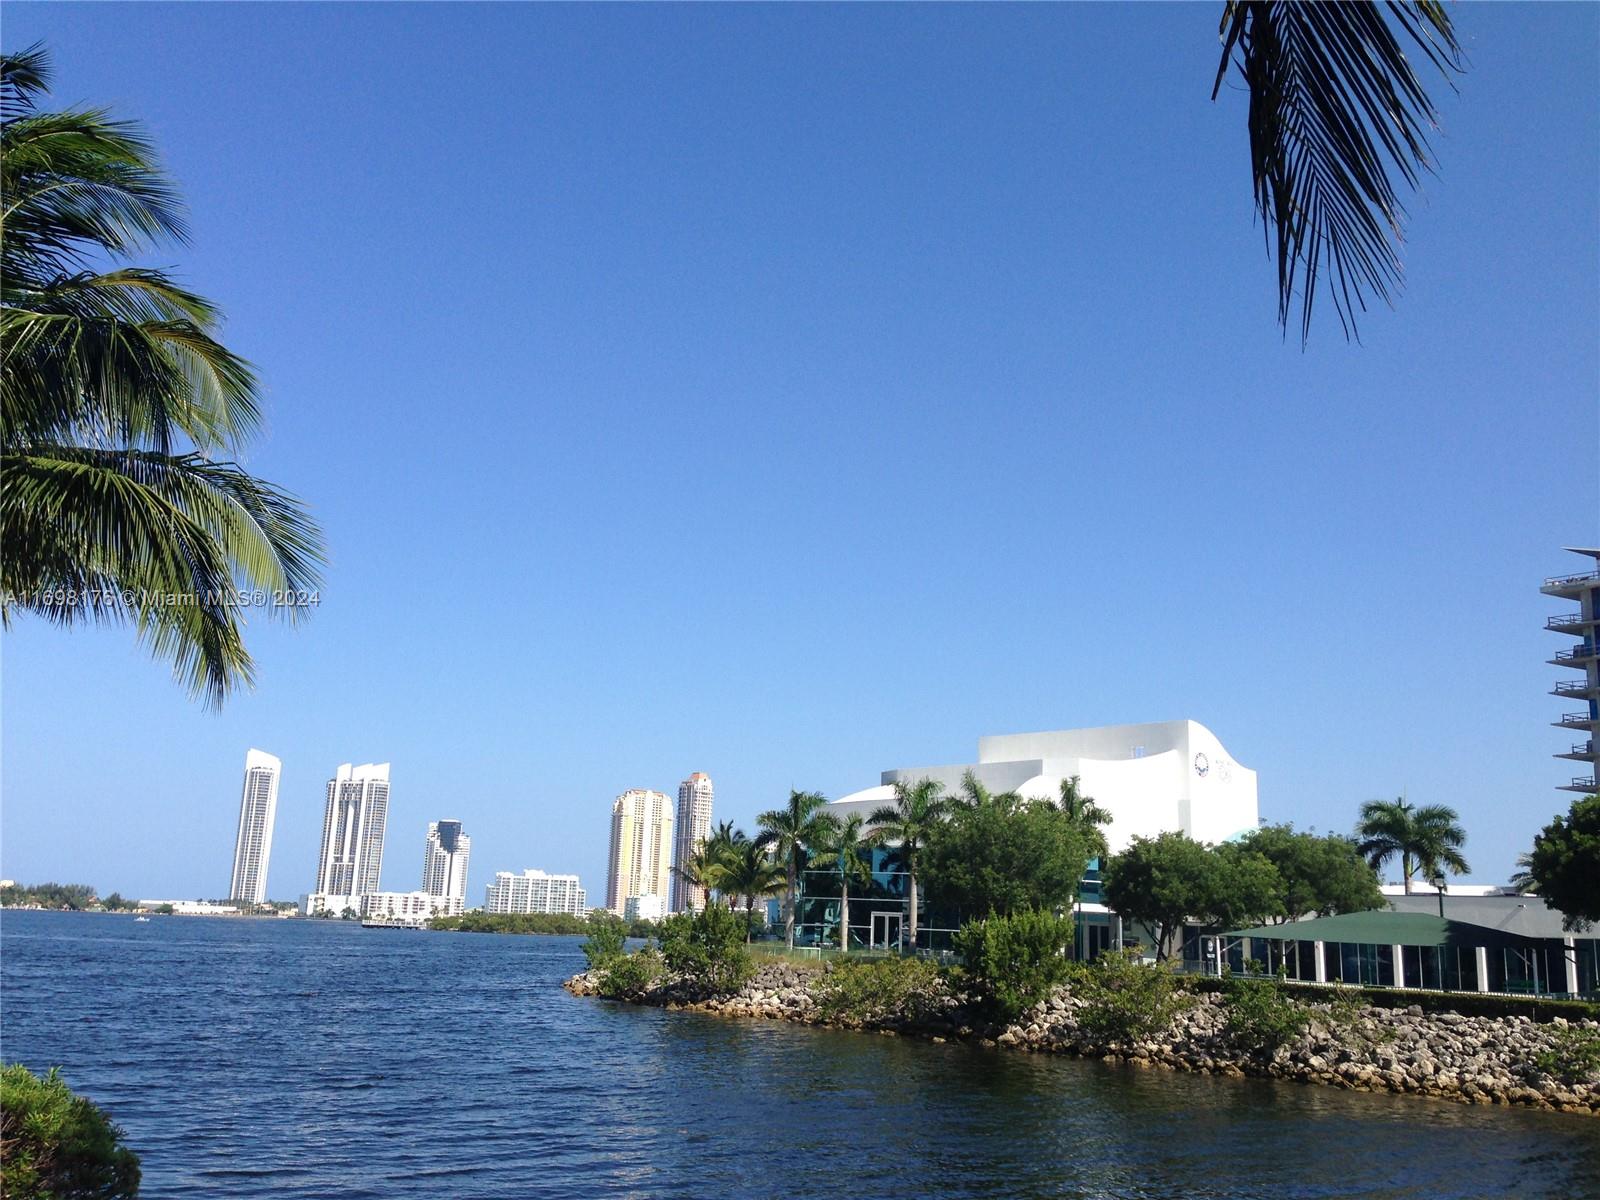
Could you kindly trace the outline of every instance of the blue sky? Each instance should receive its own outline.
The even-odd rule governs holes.
[[[575,870],[602,892],[610,798],[709,771],[721,816],[746,824],[797,785],[842,795],[896,765],[970,760],[980,733],[1194,717],[1258,774],[1264,817],[1344,831],[1363,800],[1400,794],[1460,810],[1476,879],[1497,882],[1567,797],[1554,677],[1541,577],[1584,567],[1558,548],[1600,540],[1600,132],[1595,97],[1600,8],[1574,5],[1453,8],[1472,68],[1441,100],[1440,173],[1411,204],[1405,295],[1346,344],[1327,310],[1306,352],[1275,329],[1273,272],[1252,219],[1243,94],[1208,100],[1217,54],[1215,5],[1015,7],[89,6],[11,4],[5,46],[52,45],[59,101],[103,104],[146,123],[188,196],[194,244],[153,257],[226,308],[228,342],[261,367],[270,424],[247,463],[310,502],[332,547],[319,610],[303,629],[252,626],[260,686],[213,715],[194,704],[124,631],[65,633],[22,618],[4,636],[2,873],[27,880],[72,878],[146,897],[226,891],[243,757],[253,744],[285,760],[269,892],[291,898],[312,885],[325,779],[341,761],[394,762],[385,886],[415,887],[426,820],[459,816],[475,839],[471,897],[496,869]]]

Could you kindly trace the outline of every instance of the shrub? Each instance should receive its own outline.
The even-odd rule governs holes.
[[[625,938],[623,924],[618,921],[602,921],[593,922],[588,936],[581,948],[590,970],[601,970],[623,955]]]
[[[855,1022],[866,1024],[896,1019],[916,1020],[931,1014],[943,980],[943,972],[931,960],[912,958],[885,958],[881,959],[836,959],[818,980],[814,990],[819,1014],[826,1020]]]
[[[660,954],[652,948],[647,947],[633,954],[621,953],[604,961],[600,968],[599,990],[601,995],[609,998],[630,1000],[639,998],[662,973],[663,965]]]
[[[1105,954],[1074,972],[1072,993],[1083,1002],[1076,1015],[1080,1029],[1099,1043],[1124,1044],[1146,1039],[1168,1030],[1175,1015],[1189,1004],[1190,997],[1179,990],[1179,980],[1171,969],[1161,965],[1148,966],[1139,961],[1137,949]]]
[[[1554,1030],[1551,1047],[1534,1055],[1533,1063],[1538,1070],[1563,1082],[1576,1084],[1590,1081],[1600,1074],[1600,1030],[1574,1026]]]
[[[658,938],[662,958],[667,968],[702,991],[715,995],[727,994],[738,990],[755,971],[750,954],[745,944],[746,924],[741,918],[719,906],[709,906],[700,912],[676,914],[663,920]]]
[[[54,1069],[41,1079],[19,1064],[11,1064],[0,1071],[0,1158],[4,1164],[3,1194],[11,1200],[119,1200],[137,1195],[140,1179],[138,1157],[121,1143],[122,1133],[93,1102],[73,1094]]]
[[[1287,995],[1282,984],[1276,980],[1230,976],[1224,980],[1226,1030],[1236,1045],[1251,1053],[1269,1055],[1299,1036],[1310,1023],[1310,1013]]]
[[[954,939],[955,949],[963,961],[965,978],[970,982],[980,1003],[993,1016],[1007,1023],[1015,1020],[1069,977],[1073,964],[1064,953],[1074,942],[1073,922],[1037,910],[964,924]]]

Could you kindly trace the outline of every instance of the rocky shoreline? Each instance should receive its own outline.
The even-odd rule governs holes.
[[[1411,1008],[1352,1007],[1338,1014],[1327,1004],[1304,1004],[1310,1019],[1305,1030],[1269,1054],[1241,1050],[1227,1034],[1224,997],[1217,992],[1197,992],[1162,1035],[1126,1044],[1094,1042],[1081,1032],[1075,1014],[1081,1003],[1064,987],[1012,1025],[996,1026],[975,1018],[966,1000],[940,987],[918,998],[913,1011],[895,1011],[864,1019],[825,1014],[818,998],[827,970],[773,962],[759,967],[747,984],[729,996],[702,995],[684,981],[665,976],[630,997],[627,1002],[734,1017],[783,1020],[925,1038],[936,1042],[959,1040],[1036,1052],[1068,1054],[1198,1073],[1275,1078],[1351,1089],[1416,1095],[1465,1103],[1513,1105],[1600,1116],[1600,1083],[1557,1079],[1535,1067],[1535,1060],[1575,1025],[1600,1032],[1600,1021],[1536,1023],[1526,1016],[1483,1017]],[[563,985],[576,996],[600,995],[600,974],[584,971]]]

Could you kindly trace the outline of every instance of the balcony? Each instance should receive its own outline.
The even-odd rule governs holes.
[[[1558,614],[1547,619],[1545,628],[1550,631],[1561,632],[1572,632],[1581,629],[1587,625],[1595,623],[1593,619],[1586,619],[1581,611]]]
[[[1570,783],[1566,785],[1559,785],[1558,790],[1565,790],[1584,793],[1586,794],[1600,792],[1596,779],[1591,776],[1573,777]]]
[[[1547,661],[1554,665],[1583,668],[1600,654],[1600,646],[1585,642],[1566,650],[1558,651],[1554,657]]]
[[[1593,717],[1588,711],[1564,713],[1557,721],[1552,723],[1556,727],[1572,729],[1587,729],[1594,725],[1600,718]]]
[[[1563,680],[1556,683],[1550,694],[1560,697],[1571,698],[1587,699],[1600,693],[1600,686],[1591,684],[1588,678],[1572,680]]]
[[[1559,753],[1554,757],[1582,761],[1586,761],[1595,759],[1594,743],[1592,739],[1588,741],[1573,744],[1569,752]]]
[[[1600,570],[1568,576],[1546,578],[1540,590],[1543,594],[1576,599],[1586,591],[1600,584]]]

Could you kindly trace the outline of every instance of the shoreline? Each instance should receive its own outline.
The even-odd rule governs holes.
[[[1410,1008],[1360,1007],[1342,1022],[1324,1005],[1306,1004],[1311,1019],[1306,1031],[1269,1054],[1244,1051],[1230,1044],[1223,1030],[1224,1002],[1219,992],[1200,992],[1162,1035],[1125,1044],[1091,1042],[1078,1028],[1072,1013],[1080,1003],[1062,988],[1011,1025],[1000,1026],[974,1018],[962,999],[946,992],[912,1011],[894,1011],[866,1018],[830,1017],[820,1011],[817,985],[827,970],[763,963],[740,990],[723,996],[700,994],[680,979],[663,979],[628,997],[603,997],[600,972],[586,970],[564,981],[563,988],[573,995],[706,1015],[788,1021],[825,1028],[908,1037],[938,1043],[964,1041],[984,1047],[1059,1054],[1198,1074],[1263,1078],[1480,1105],[1513,1106],[1600,1117],[1600,1083],[1563,1081],[1534,1069],[1533,1056],[1554,1044],[1555,1031],[1578,1028],[1600,1032],[1600,1021],[1538,1023],[1525,1016],[1483,1017]]]

